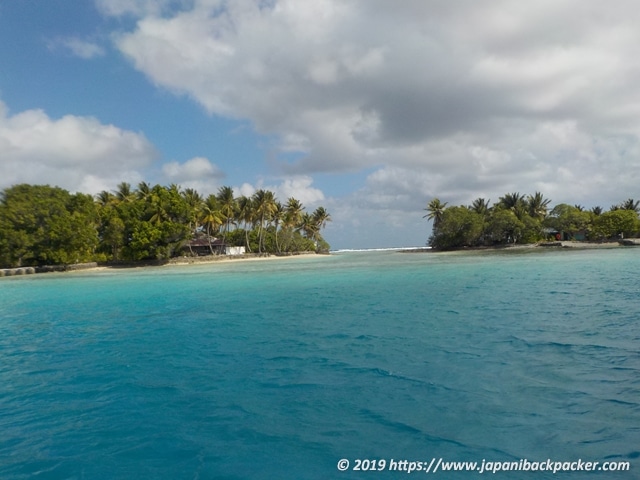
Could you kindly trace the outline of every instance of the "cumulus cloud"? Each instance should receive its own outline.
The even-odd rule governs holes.
[[[286,202],[288,198],[293,197],[299,200],[308,208],[315,207],[325,199],[323,192],[319,189],[312,186],[313,182],[312,178],[308,176],[297,176],[285,178],[277,185],[267,188],[273,190],[277,197],[282,203]]]
[[[206,158],[202,157],[195,157],[183,163],[175,162],[166,163],[162,167],[162,173],[167,182],[165,183],[175,183],[184,188],[193,188],[203,194],[215,193],[220,185],[220,179],[224,178],[224,173],[214,164]]]
[[[541,190],[555,201],[610,204],[635,194],[640,174],[640,90],[640,68],[635,47],[640,40],[640,11],[631,0],[615,1],[615,5],[589,0],[542,0],[537,2],[473,1],[448,2],[363,0],[302,2],[294,0],[220,2],[216,0],[196,0],[157,14],[138,9],[137,26],[114,37],[120,51],[156,85],[189,96],[214,114],[251,121],[257,131],[277,139],[282,156],[281,173],[305,177],[321,171],[330,174],[365,170],[374,172],[355,199],[373,208],[391,208],[390,202],[436,195],[450,202],[469,202],[480,195],[492,199],[509,191],[531,192]],[[117,0],[100,0],[116,9]]]
[[[322,190],[313,186],[313,181],[312,177],[306,176],[288,176],[279,179],[277,183],[268,182],[264,180],[259,180],[254,186],[246,182],[239,187],[234,187],[234,194],[237,196],[243,195],[248,197],[254,194],[256,190],[261,189],[273,191],[279,202],[285,204],[290,197],[294,197],[302,203],[306,209],[312,209],[318,206],[325,200],[325,196]]]
[[[640,18],[636,8],[612,8],[599,2],[545,1],[523,5],[499,1],[445,5],[428,2],[403,2],[402,6],[379,1],[340,2],[332,0],[311,3],[284,0],[269,3],[247,0],[225,3],[201,0],[168,16],[142,15],[135,30],[118,36],[117,47],[157,84],[189,95],[213,113],[251,120],[260,132],[278,135],[283,150],[299,149],[302,159],[288,170],[292,173],[335,172],[382,164],[416,165],[415,151],[431,152],[445,141],[456,143],[463,133],[480,147],[490,149],[498,142],[506,145],[506,135],[521,134],[520,138],[509,137],[514,145],[525,142],[540,123],[574,122],[579,133],[595,139],[607,138],[613,125],[636,137],[640,132],[640,95],[634,85],[640,73],[633,46],[640,38],[636,26]],[[426,167],[448,160],[448,151],[441,157],[424,158],[417,163]],[[539,160],[549,166],[559,160],[555,152]],[[511,126],[516,121],[523,127],[517,133]],[[475,169],[475,164],[467,157],[466,168]],[[465,150],[466,144],[455,144],[454,148]]]
[[[11,115],[5,105],[0,101],[0,188],[22,183],[41,184],[45,178],[47,183],[76,191],[95,193],[103,189],[109,189],[121,181],[137,182],[142,179],[140,170],[150,165],[156,155],[154,148],[142,134],[123,130],[115,126],[102,124],[95,118],[68,115],[54,120],[41,110],[29,110]]]

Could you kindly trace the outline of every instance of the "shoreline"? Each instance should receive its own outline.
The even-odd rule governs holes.
[[[623,241],[603,242],[561,241],[542,242],[529,244],[520,244],[487,246],[464,247],[447,250],[440,250],[433,248],[426,248],[412,249],[399,251],[399,253],[446,253],[469,252],[514,251],[522,251],[539,249],[543,250],[554,250],[558,249],[577,250],[606,249],[616,249],[640,246],[640,238],[630,238]]]
[[[95,262],[77,264],[31,267],[22,267],[6,269],[0,269],[0,277],[18,277],[27,275],[52,273],[94,272],[143,268],[197,265],[225,264],[235,262],[249,262],[272,261],[290,258],[308,258],[320,256],[331,256],[331,253],[301,252],[289,254],[258,254],[226,255],[210,255],[199,257],[177,257],[164,261],[145,261],[126,263],[114,263],[102,264]],[[627,247],[640,246],[640,238],[630,238],[624,240],[608,242],[554,241],[529,244],[465,247],[448,250],[440,250],[429,247],[387,249],[400,253],[431,253],[435,254],[468,253],[507,251],[529,251],[538,250],[543,251],[563,249],[567,250],[618,249]]]
[[[303,252],[299,253],[278,255],[274,254],[256,254],[228,255],[193,257],[177,257],[164,261],[146,261],[127,263],[102,264],[95,262],[77,264],[35,267],[23,267],[8,269],[0,269],[0,277],[18,277],[51,273],[98,272],[102,271],[125,270],[143,268],[156,268],[177,266],[223,264],[235,262],[239,263],[250,262],[273,261],[294,258],[308,258],[320,256],[329,256],[329,254],[321,254],[313,252]]]

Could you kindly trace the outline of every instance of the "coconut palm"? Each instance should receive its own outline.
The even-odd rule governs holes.
[[[98,204],[104,207],[110,205],[111,205],[115,202],[116,198],[112,193],[105,190],[102,191],[96,195],[96,200]]]
[[[147,198],[149,218],[149,222],[153,224],[158,225],[165,221],[170,221],[170,216],[168,210],[169,205],[167,201],[166,190],[161,185],[157,185],[152,188],[150,195]]]
[[[299,223],[304,209],[302,203],[298,200],[293,197],[290,197],[287,202],[285,209],[285,226],[293,228]]]
[[[502,208],[506,210],[510,210],[515,211],[516,207],[525,203],[525,197],[518,192],[513,193],[508,193],[503,196],[499,198],[497,205]]]
[[[234,197],[234,193],[232,188],[228,186],[219,187],[218,193],[216,197],[218,201],[219,210],[225,221],[226,226],[224,236],[226,242],[226,237],[230,229],[230,225],[233,221],[236,215],[237,205]]]
[[[304,210],[302,203],[294,197],[290,197],[284,207],[284,217],[282,220],[282,229],[290,233],[297,227],[300,222],[302,214]],[[283,247],[287,251],[292,240],[292,236],[288,235],[289,242]]]
[[[599,216],[603,213],[603,211],[602,207],[598,206],[595,206],[590,210],[594,215]]]
[[[425,209],[428,213],[422,217],[433,221],[433,229],[436,230],[441,222],[442,220],[445,208],[446,208],[447,202],[442,203],[438,198],[434,198],[434,199],[430,201]]]
[[[319,231],[326,227],[326,223],[332,221],[331,217],[324,207],[320,206],[313,212],[312,217],[316,223]]]
[[[249,239],[249,225],[253,224],[255,220],[255,214],[252,199],[246,196],[242,196],[237,199],[238,208],[237,215],[239,220],[244,223],[245,237],[245,245],[247,252],[251,252],[250,244]]]
[[[313,239],[317,250],[318,246],[318,240],[323,239],[320,233],[322,229],[326,227],[327,222],[332,221],[331,217],[324,207],[320,206],[311,214],[312,220],[315,224],[314,233]]]
[[[269,220],[271,217],[275,208],[275,198],[273,192],[261,189],[254,193],[252,198],[257,219],[258,219],[259,232],[258,237],[258,249],[259,253],[262,253],[264,236],[265,222]]]
[[[490,201],[486,200],[483,198],[478,198],[474,200],[470,208],[472,210],[476,213],[481,215],[486,218],[490,210]]]
[[[301,220],[297,227],[297,231],[302,231],[305,237],[311,240],[315,241],[319,232],[318,223],[314,219],[310,213],[304,212],[301,216]]]
[[[634,199],[630,198],[624,202],[620,205],[620,209],[625,210],[629,210],[633,211],[637,213],[640,212],[640,201],[634,201]]]
[[[131,189],[131,185],[126,182],[121,182],[117,187],[115,194],[116,197],[119,202],[127,202],[132,201],[134,197],[134,193]]]
[[[193,238],[199,227],[199,222],[202,211],[203,203],[203,198],[195,189],[187,188],[182,192],[182,196],[187,206],[187,218],[191,235]],[[193,254],[190,243],[189,244],[189,251]]]
[[[284,206],[280,202],[276,201],[273,211],[271,215],[271,220],[274,224],[275,228],[275,238],[276,250],[279,254],[281,250],[278,239],[278,231],[280,223],[284,220],[285,214],[286,212]]]
[[[531,217],[536,219],[543,220],[547,216],[548,210],[548,206],[552,200],[544,198],[542,192],[535,192],[534,195],[530,195],[527,197],[526,204],[528,213]]]
[[[147,182],[142,181],[138,185],[136,193],[136,197],[140,200],[146,200],[151,194],[151,187]]]
[[[202,213],[201,222],[206,228],[207,236],[212,255],[214,252],[211,243],[211,237],[212,233],[216,232],[221,225],[223,225],[224,221],[223,217],[219,210],[216,196],[212,194],[207,197],[202,208]]]

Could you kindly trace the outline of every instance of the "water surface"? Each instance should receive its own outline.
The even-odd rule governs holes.
[[[0,278],[0,479],[162,478],[171,479],[270,479],[399,478],[402,472],[338,472],[337,460],[380,459],[487,461],[548,460],[630,461],[632,471],[617,473],[615,478],[640,478],[640,290],[636,275],[640,268],[640,250],[454,254],[365,252],[283,260]],[[546,473],[501,473],[501,479],[556,478]],[[595,473],[566,473],[560,478],[613,478]],[[472,478],[479,473],[440,473],[441,478]]]

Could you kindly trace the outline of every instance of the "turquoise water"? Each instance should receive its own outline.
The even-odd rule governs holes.
[[[640,249],[619,250],[465,254],[353,253],[272,261],[0,278],[0,479],[277,479],[402,478],[408,473],[388,468],[392,461],[448,461],[627,461],[631,470],[612,474],[585,472],[501,472],[495,478],[515,479],[640,478]],[[386,461],[384,471],[353,471],[358,459]],[[434,478],[475,478],[493,474],[438,472]],[[348,471],[339,472],[336,465],[340,459],[350,460]]]

